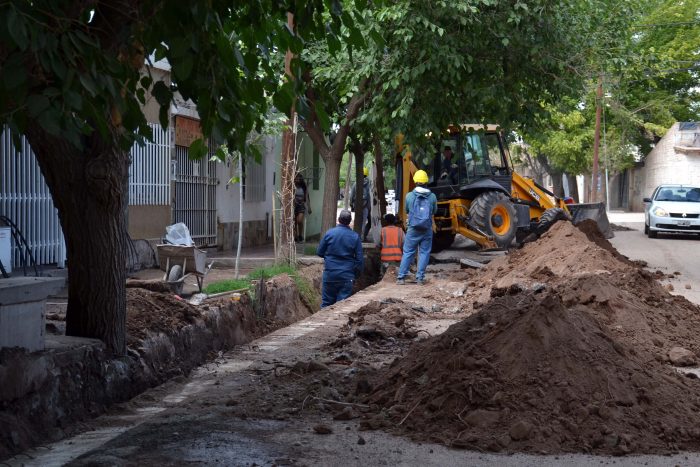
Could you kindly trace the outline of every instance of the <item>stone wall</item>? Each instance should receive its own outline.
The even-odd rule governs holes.
[[[209,352],[225,349],[251,340],[256,326],[256,318],[249,299],[245,297],[240,303],[229,302],[226,307],[210,307],[196,324],[184,327],[172,335],[158,334],[143,340],[138,348],[130,348],[128,356],[120,358],[110,358],[100,341],[52,335],[53,345],[44,352],[29,353],[15,349],[6,349],[0,352],[0,454],[0,460],[47,440],[56,440],[68,434],[76,421],[100,415],[109,405],[124,401],[175,376],[186,374],[206,361]]]

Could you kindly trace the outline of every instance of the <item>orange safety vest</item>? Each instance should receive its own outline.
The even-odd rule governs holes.
[[[388,226],[381,229],[381,261],[384,262],[401,261],[402,255],[402,248],[404,241],[405,235],[402,229],[396,226]]]

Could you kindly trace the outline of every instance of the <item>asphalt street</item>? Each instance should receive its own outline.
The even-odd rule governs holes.
[[[634,213],[612,212],[607,215],[612,223],[632,229],[628,231],[615,231],[615,237],[610,240],[614,247],[622,254],[634,260],[641,260],[646,261],[650,270],[660,270],[667,274],[666,279],[662,280],[662,284],[670,284],[673,288],[671,293],[683,296],[696,304],[700,304],[700,235],[664,234],[659,234],[658,238],[650,239],[643,233],[644,225],[644,213]],[[673,274],[674,278],[667,277]]]

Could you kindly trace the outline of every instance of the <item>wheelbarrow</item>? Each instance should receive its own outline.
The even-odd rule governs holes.
[[[206,263],[207,255],[206,251],[201,250],[194,246],[189,246],[166,244],[159,244],[157,247],[160,269],[164,271],[163,279],[169,286],[172,292],[178,295],[182,293],[185,279],[192,274],[196,279],[199,291],[201,294],[204,279],[213,264],[213,260],[207,267]]]

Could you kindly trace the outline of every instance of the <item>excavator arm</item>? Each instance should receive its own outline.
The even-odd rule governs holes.
[[[515,202],[528,205],[530,209],[530,218],[539,220],[547,210],[557,208],[561,209],[575,225],[587,219],[594,220],[602,234],[607,238],[611,238],[613,234],[606,212],[604,203],[592,203],[566,204],[563,199],[557,197],[551,192],[538,184],[530,178],[524,177],[513,171],[512,176],[512,196]]]

